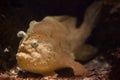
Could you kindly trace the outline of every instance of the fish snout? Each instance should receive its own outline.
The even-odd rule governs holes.
[[[26,60],[32,57],[29,56],[31,55],[21,52],[16,54],[16,59],[19,60]]]
[[[19,59],[19,61],[23,59],[23,56],[19,53],[17,53],[16,56],[17,62]]]
[[[29,45],[27,45],[21,44],[19,48],[18,52],[31,53],[32,47]]]

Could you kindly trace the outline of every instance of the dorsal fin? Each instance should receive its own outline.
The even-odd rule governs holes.
[[[34,31],[32,30],[36,27],[34,26],[39,23],[40,22],[38,22],[34,20],[30,22],[29,25],[29,29],[28,27],[27,33],[30,33],[32,31]]]
[[[47,19],[53,19],[59,22],[65,26],[66,27],[70,27],[71,29],[71,27],[75,28],[76,27],[76,23],[77,19],[76,18],[71,16],[67,16],[63,15],[64,16],[48,16],[44,18]]]
[[[29,25],[31,27],[32,27],[38,23],[38,22],[34,20],[30,22]]]

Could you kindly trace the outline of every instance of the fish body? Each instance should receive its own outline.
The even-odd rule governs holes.
[[[75,59],[82,59],[82,57],[91,55],[96,50],[92,47],[89,47],[84,43],[87,38],[90,34],[93,27],[93,25],[99,12],[101,7],[101,3],[98,3],[98,2],[91,5],[90,8],[87,9],[83,23],[79,29],[76,29],[75,24],[76,26],[76,19],[75,17],[65,16],[51,16],[45,17],[42,21],[38,22],[36,21],[32,21],[29,26],[29,29],[27,30],[27,34],[21,35],[24,36],[20,43],[18,51],[16,55],[18,66],[24,70],[29,71],[35,73],[39,73],[45,75],[51,75],[55,74],[55,70],[63,68],[68,67],[72,68],[75,75],[84,75],[87,73],[87,69],[81,64],[80,63],[75,61]],[[89,19],[92,18],[92,20]],[[20,34],[19,32],[18,36]],[[78,49],[79,47],[80,51]],[[95,9],[93,8],[96,7]],[[94,18],[93,16],[94,14]]]

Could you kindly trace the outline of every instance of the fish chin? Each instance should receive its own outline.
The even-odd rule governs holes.
[[[23,52],[19,52],[21,53],[17,53],[16,56],[17,62],[19,67],[24,70],[29,70],[30,66],[32,66],[32,63],[31,63],[33,59],[32,58],[31,56]],[[34,63],[34,62],[33,61],[33,63]]]
[[[51,67],[48,66],[48,64],[40,61],[37,61],[37,59],[29,56],[30,55],[26,55],[26,53],[17,53],[16,56],[17,61],[18,65],[18,68],[19,66],[22,70],[29,71],[35,73],[43,73],[47,71],[51,70]]]
[[[33,58],[29,55],[23,52],[18,53],[16,54],[16,58],[18,65],[25,65],[29,63],[29,61],[33,60],[31,59]]]

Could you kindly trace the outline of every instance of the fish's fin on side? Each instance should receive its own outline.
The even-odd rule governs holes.
[[[94,57],[96,54],[98,50],[97,48],[92,46],[92,45],[91,45],[86,44],[82,45],[82,47],[77,49],[76,51],[77,51],[75,55],[76,59],[82,61],[87,61]]]
[[[83,65],[78,62],[74,62],[74,64],[72,66],[73,72],[74,70],[74,75],[78,76],[77,75],[85,76],[87,74],[87,70]]]

